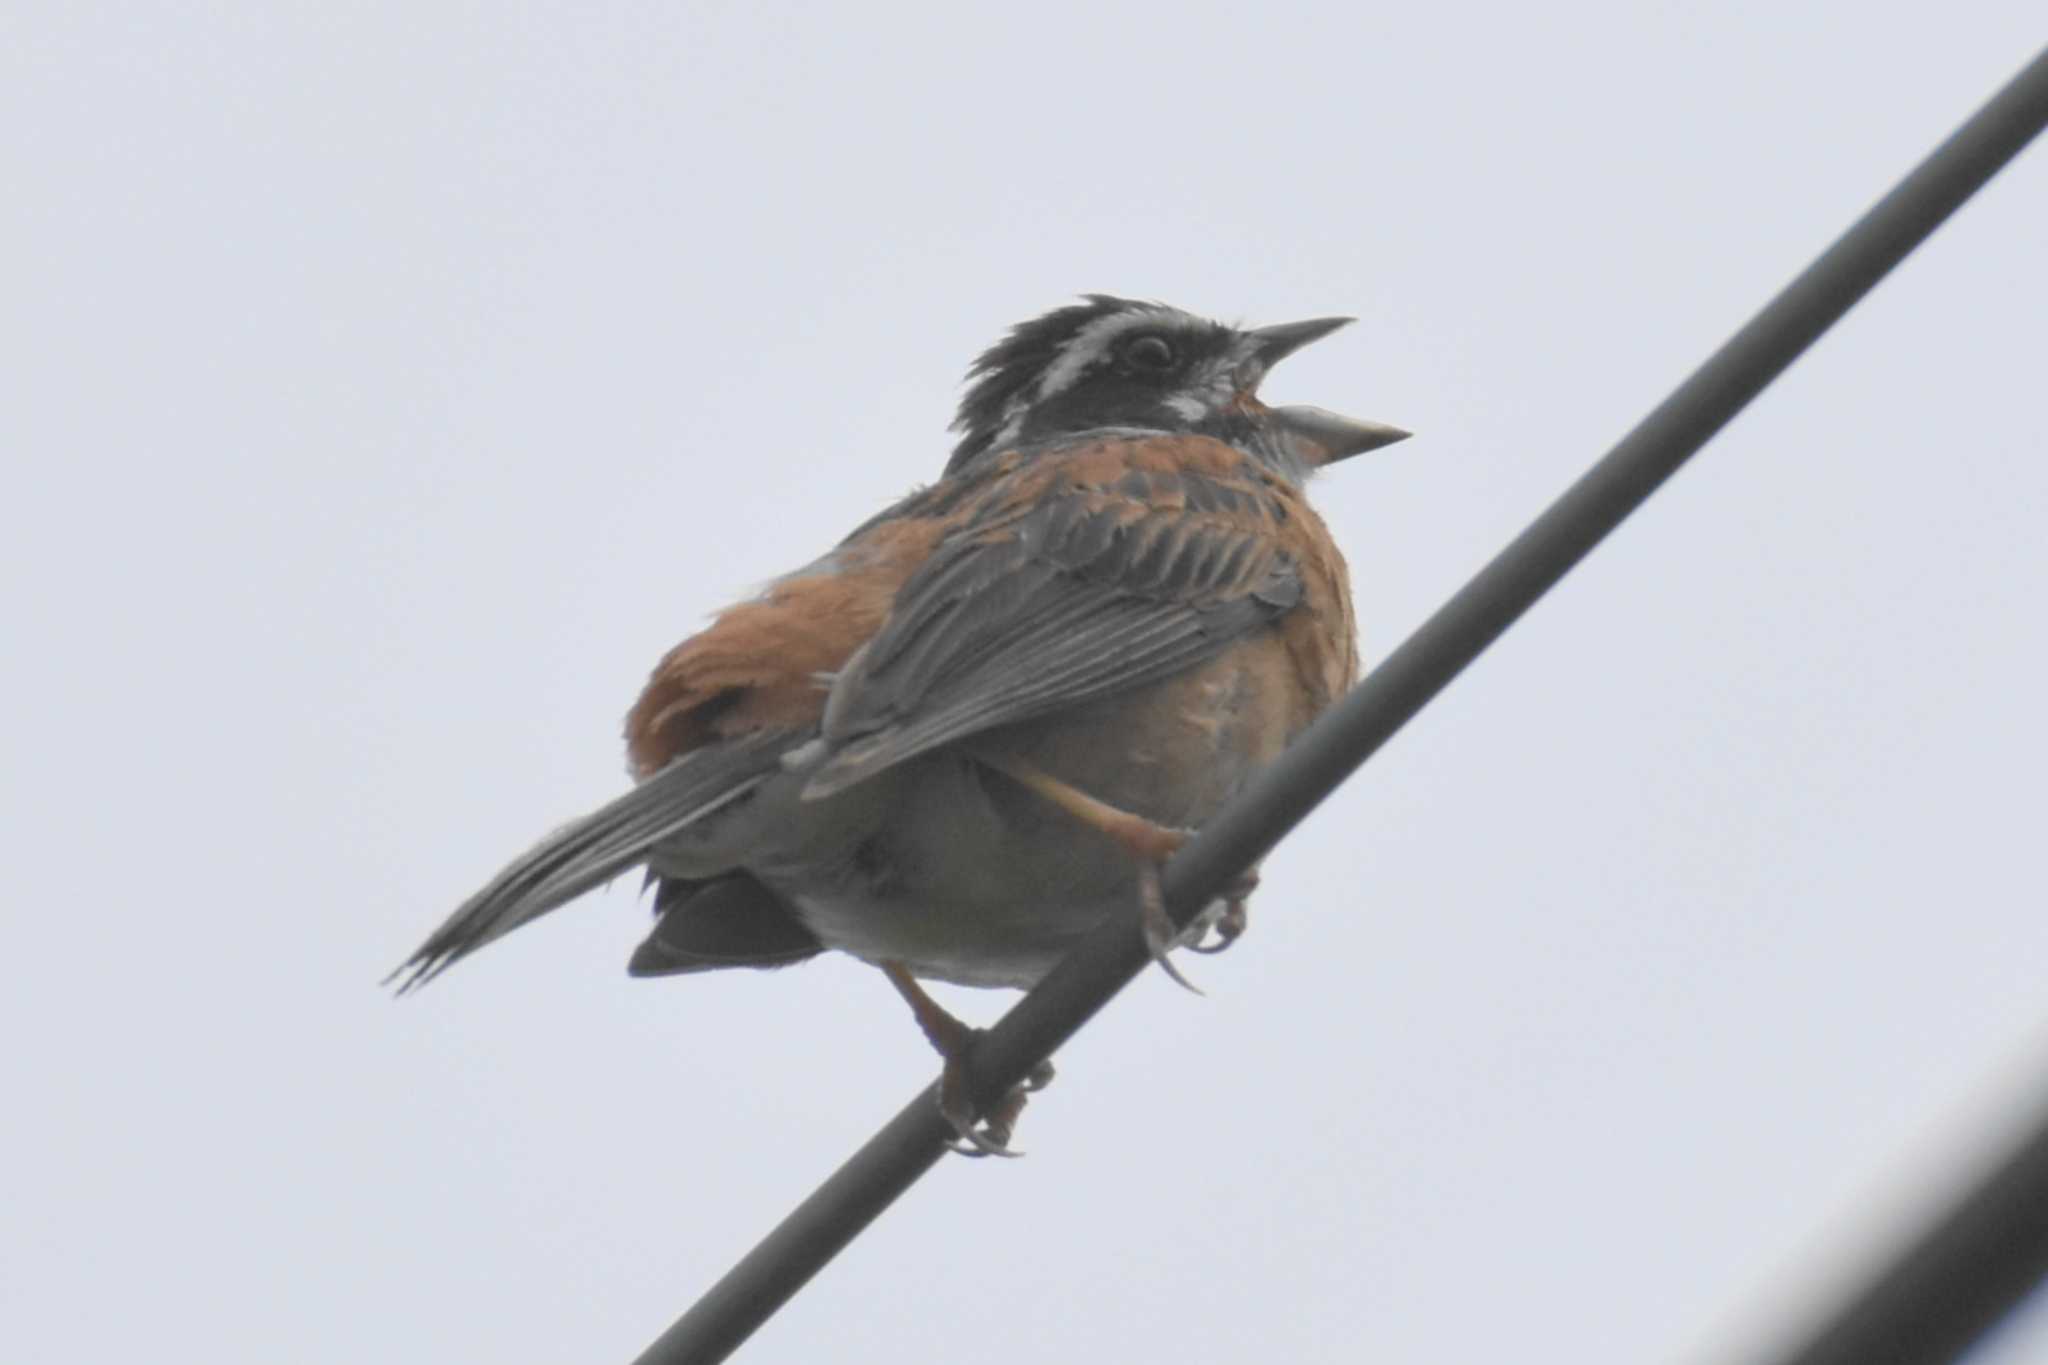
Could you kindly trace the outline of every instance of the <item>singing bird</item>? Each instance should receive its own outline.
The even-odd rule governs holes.
[[[629,964],[635,976],[788,965],[834,948],[882,968],[944,1060],[938,1103],[969,1151],[1005,1152],[1026,1091],[1049,1079],[1049,1067],[980,1117],[964,1093],[962,1061],[975,1033],[924,992],[919,977],[982,987],[1029,987],[1108,915],[1138,915],[1154,955],[1172,975],[1171,947],[1221,948],[1242,931],[1249,878],[1182,932],[1166,916],[1158,887],[1162,861],[1354,681],[1358,657],[1346,566],[1303,486],[1328,463],[1405,439],[1406,431],[1305,406],[1266,406],[1256,393],[1273,365],[1351,318],[1237,329],[1158,303],[1095,295],[1017,326],[973,363],[954,427],[960,437],[942,478],[866,521],[827,553],[724,612],[661,659],[624,725],[632,789],[543,839],[462,904],[394,974],[409,991],[489,942],[638,866],[655,889],[656,926]]]

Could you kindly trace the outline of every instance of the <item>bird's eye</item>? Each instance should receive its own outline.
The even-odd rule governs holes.
[[[1124,359],[1132,367],[1140,370],[1157,372],[1172,369],[1177,359],[1175,349],[1165,338],[1156,334],[1147,333],[1134,338],[1124,349]]]

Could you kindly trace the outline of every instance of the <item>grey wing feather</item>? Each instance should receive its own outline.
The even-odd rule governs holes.
[[[938,745],[1169,677],[1199,664],[1297,604],[1302,590],[1296,566],[1265,537],[1213,520],[1164,515],[1129,516],[1127,508],[1078,494],[1053,501],[1016,520],[1002,539],[966,535],[948,543],[905,585],[881,631],[836,679],[825,713],[824,738],[831,753],[804,789],[809,798],[828,795]]]
[[[512,862],[454,911],[387,980],[398,979],[401,994],[420,987],[469,953],[645,862],[654,848],[686,827],[751,792],[776,767],[780,754],[794,742],[789,735],[771,734],[726,743],[686,755],[604,807],[555,831]]]

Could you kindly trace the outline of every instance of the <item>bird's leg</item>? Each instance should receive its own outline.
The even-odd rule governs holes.
[[[900,962],[888,961],[880,964],[887,978],[910,1007],[922,1032],[944,1061],[938,1089],[939,1110],[962,1140],[953,1149],[967,1156],[1018,1156],[1008,1145],[1029,1093],[1046,1087],[1055,1072],[1049,1060],[1038,1063],[1024,1081],[999,1100],[977,1126],[972,1104],[965,1090],[965,1061],[975,1039],[983,1031],[958,1020],[934,1000]]]
[[[1160,871],[1165,861],[1187,841],[1190,831],[1165,826],[1102,801],[1024,761],[1008,755],[978,755],[980,759],[1117,842],[1131,854],[1138,865],[1140,925],[1151,956],[1172,980],[1198,995],[1203,993],[1172,964],[1169,953],[1180,931],[1165,910]],[[1217,926],[1224,947],[1241,933],[1246,920],[1242,902],[1256,883],[1256,874],[1248,874],[1228,891],[1226,913]]]

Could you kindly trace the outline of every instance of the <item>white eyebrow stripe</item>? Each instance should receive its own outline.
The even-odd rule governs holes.
[[[1042,401],[1072,386],[1087,370],[1100,361],[1119,337],[1129,331],[1170,322],[1176,314],[1173,310],[1152,306],[1143,306],[1137,309],[1113,313],[1088,323],[1063,347],[1059,356],[1047,369],[1036,389],[1034,401]]]

